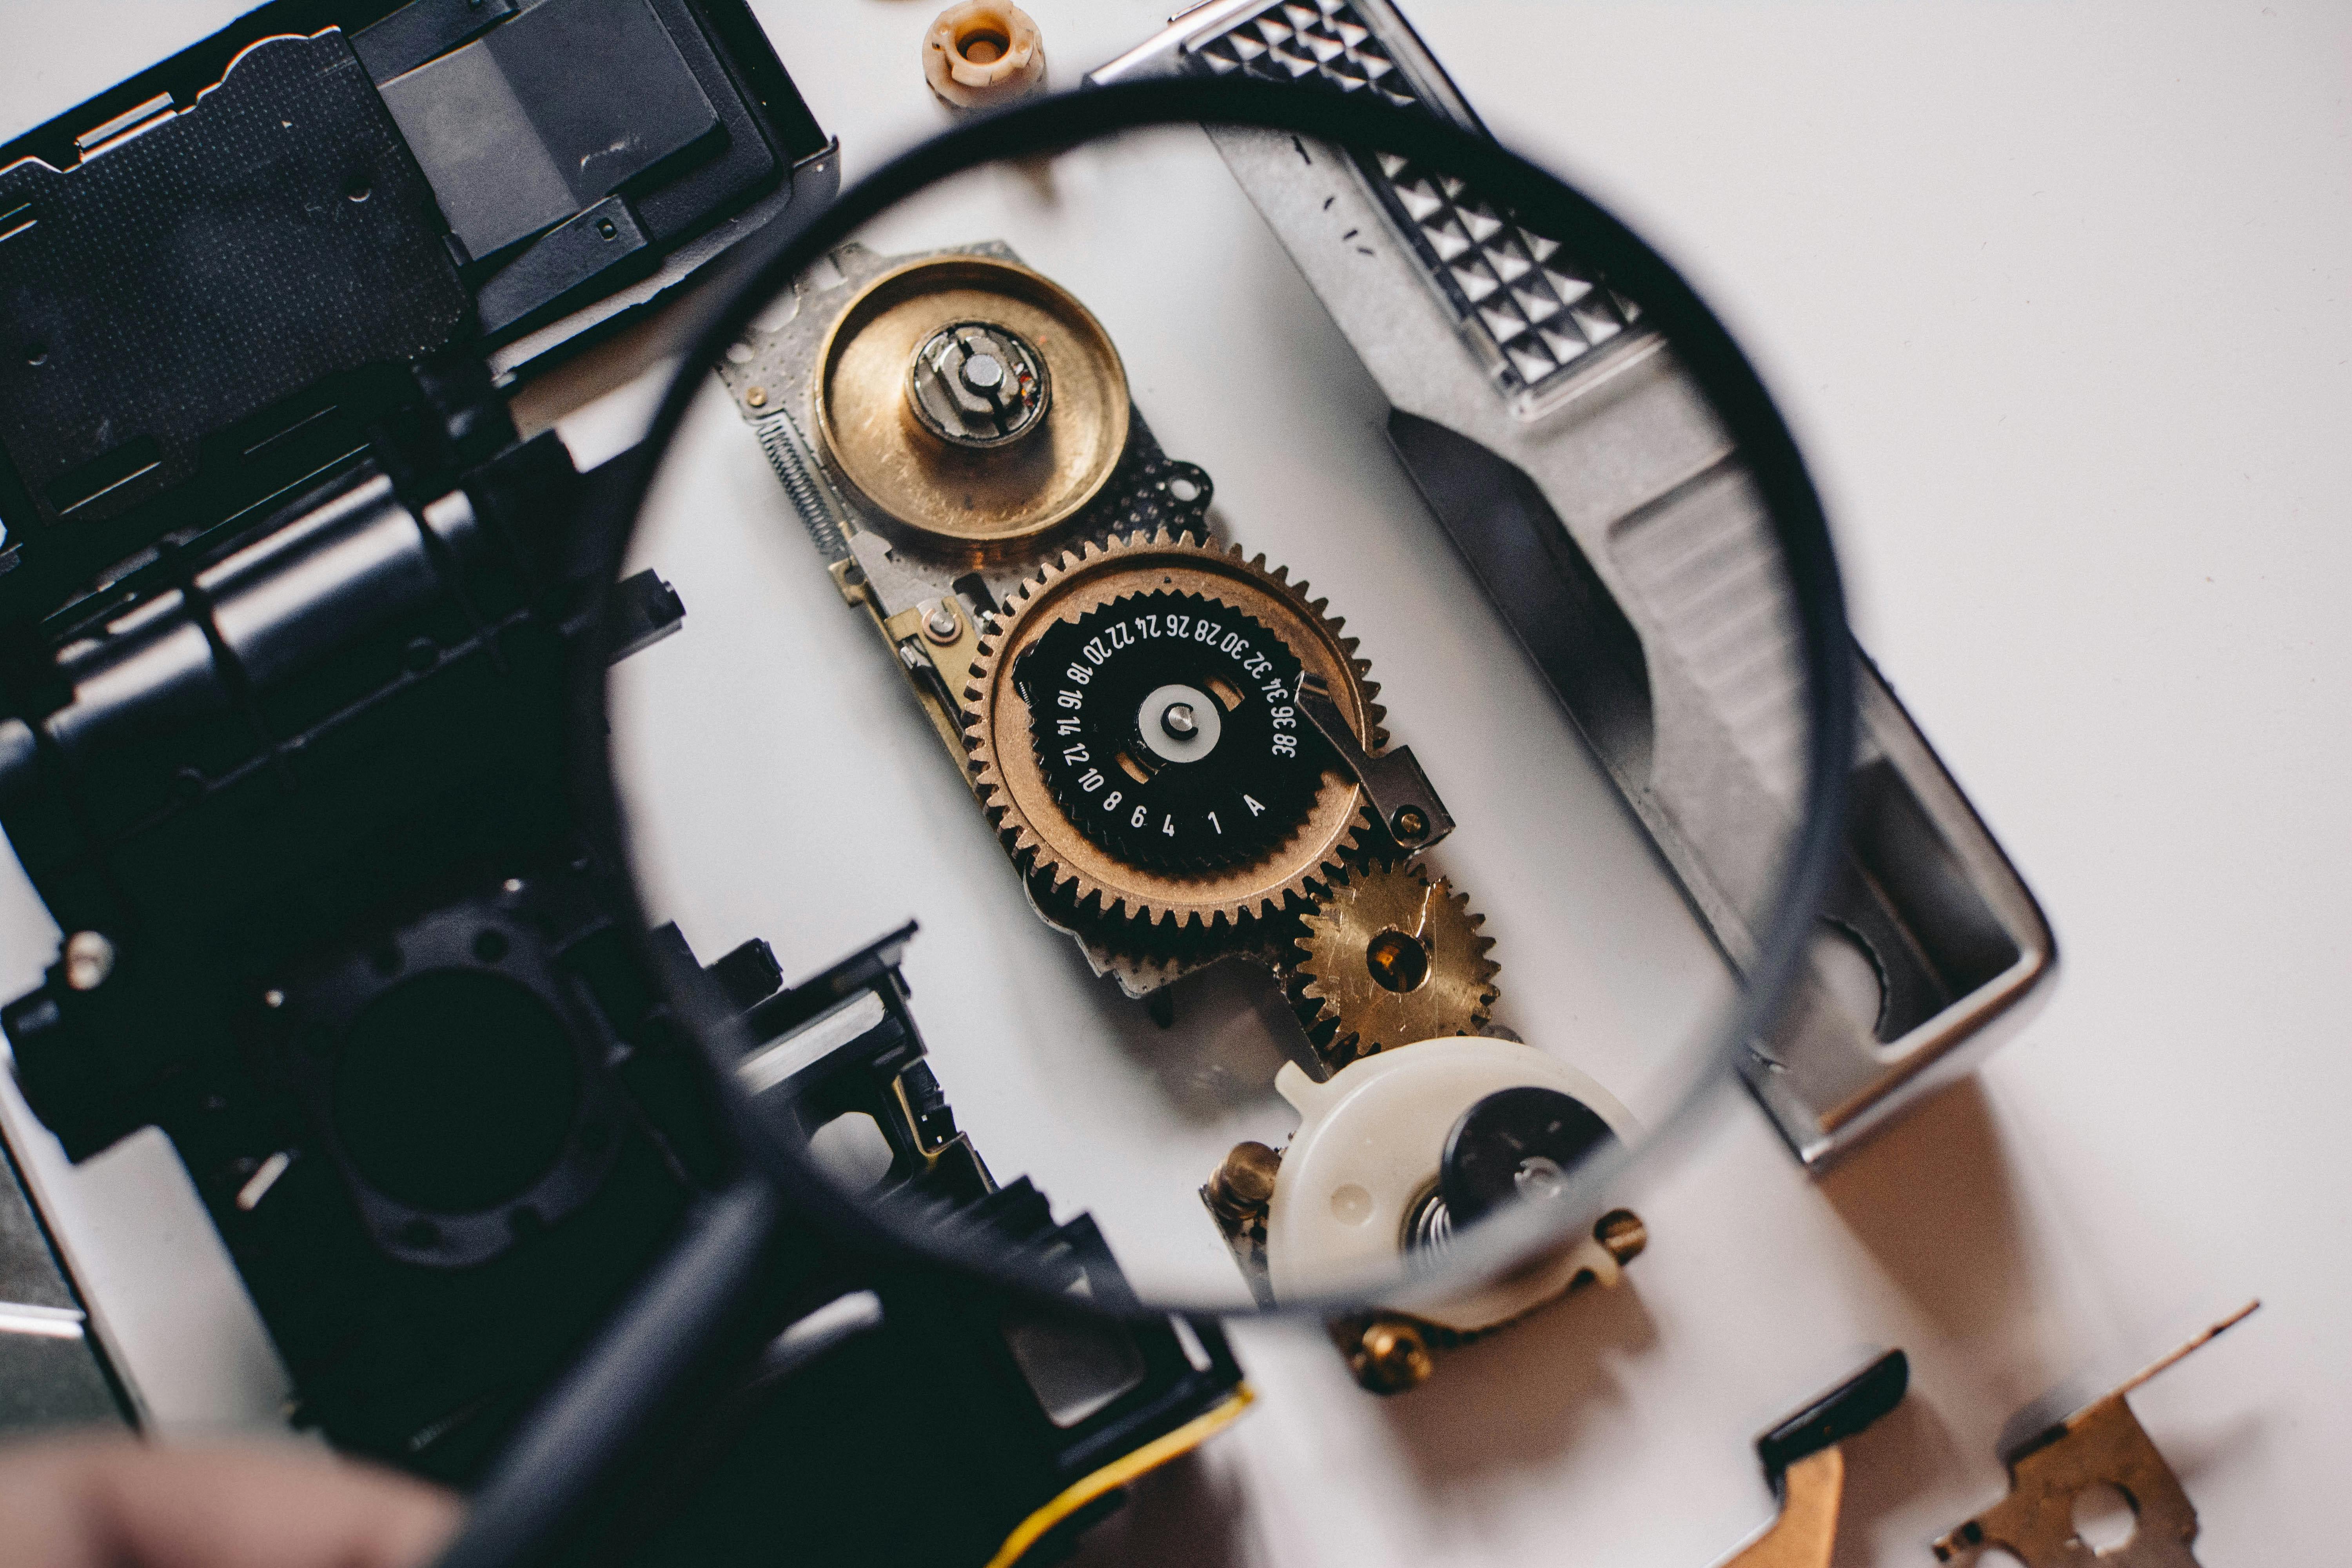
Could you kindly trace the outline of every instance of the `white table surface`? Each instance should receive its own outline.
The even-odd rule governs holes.
[[[2134,1398],[2200,1508],[2208,1564],[2330,1561],[2335,1491],[2352,1467],[2352,1163],[2340,1126],[2352,1040],[2338,997],[2352,969],[2352,837],[2339,805],[2352,748],[2352,10],[2310,5],[1528,3],[1416,0],[1414,22],[1491,125],[1608,200],[1683,265],[1749,346],[1806,445],[1843,549],[1858,630],[2049,910],[2064,955],[2058,993],[2031,1029],[1986,1068],[1818,1180],[1801,1172],[1760,1114],[1740,1108],[1643,1200],[1654,1241],[1624,1288],[1449,1357],[1430,1388],[1385,1403],[1360,1394],[1314,1331],[1236,1325],[1259,1408],[1087,1539],[1080,1561],[1320,1566],[1712,1563],[1769,1517],[1752,1436],[1888,1343],[1912,1354],[1911,1399],[1853,1446],[1842,1563],[1929,1563],[1926,1542],[2001,1494],[1992,1438],[2013,1409],[2063,1381],[2109,1382],[2250,1295],[2264,1311]],[[45,1157],[40,1177],[163,1429],[185,1434],[267,1417],[278,1374],[161,1143],[151,1135],[70,1174]],[[757,7],[852,177],[940,122],[914,68],[929,0],[805,0]],[[28,127],[219,25],[236,5],[142,0],[66,7],[6,0],[0,17],[0,132]],[[1153,29],[1164,12],[1129,0],[1036,0],[1056,79],[1064,84]],[[0,910],[0,985],[35,984],[55,935],[14,871]]]

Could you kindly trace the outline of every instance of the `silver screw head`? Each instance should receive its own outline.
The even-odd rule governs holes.
[[[976,449],[1003,446],[1033,431],[1044,417],[1050,400],[1050,374],[1037,348],[1009,330],[993,323],[973,321],[944,326],[924,341],[910,362],[907,389],[911,410],[919,424],[951,445]]]
[[[956,612],[951,606],[942,603],[929,612],[924,623],[926,630],[935,640],[944,642],[952,641],[958,634],[961,623]]]
[[[974,391],[987,393],[1001,385],[1004,378],[1003,364],[992,355],[983,352],[974,352],[966,358],[961,367],[961,375],[966,385]]]
[[[1514,1173],[1514,1185],[1520,1196],[1531,1198],[1549,1197],[1559,1194],[1567,1186],[1567,1174],[1558,1163],[1547,1156],[1532,1155],[1520,1163]]]
[[[1171,735],[1180,739],[1189,739],[1198,731],[1197,717],[1191,704],[1179,702],[1171,705],[1163,711],[1160,721],[1164,729]]]
[[[71,933],[63,947],[63,964],[66,982],[70,989],[79,992],[94,991],[108,979],[114,966],[117,952],[110,940],[95,931],[83,931]]]

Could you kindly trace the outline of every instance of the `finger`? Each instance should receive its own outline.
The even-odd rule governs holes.
[[[431,1557],[454,1531],[460,1516],[459,1501],[449,1493],[383,1470],[284,1445],[163,1449],[120,1438],[79,1440],[0,1451],[0,1568],[411,1568]]]

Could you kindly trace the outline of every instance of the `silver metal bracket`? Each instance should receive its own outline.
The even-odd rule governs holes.
[[[1645,313],[1571,252],[1470,191],[1402,160],[1226,126],[1209,137],[1389,402],[1388,434],[1402,463],[1644,828],[1730,966],[1749,965],[1804,783],[1804,680],[1769,516],[1737,448]],[[1859,726],[1845,857],[1785,1016],[1742,1063],[1750,1089],[1807,1164],[1827,1161],[1983,1057],[2048,994],[2057,946],[2032,895],[1878,672],[1858,657]],[[1305,82],[1411,105],[1475,133],[1478,119],[1391,0],[1213,0],[1089,77],[1095,83],[1188,74]],[[1761,629],[1754,640],[1715,635],[1740,616]]]
[[[1365,751],[1319,677],[1303,671],[1295,701],[1364,790],[1380,824],[1402,847],[1413,852],[1433,845],[1450,834],[1455,824],[1409,747],[1396,746],[1375,755]]]

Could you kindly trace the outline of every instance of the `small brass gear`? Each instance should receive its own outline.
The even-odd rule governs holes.
[[[1336,1066],[1383,1049],[1443,1037],[1476,1034],[1487,1024],[1496,997],[1497,964],[1486,956],[1495,944],[1479,931],[1485,921],[1443,877],[1433,882],[1423,866],[1359,867],[1331,887],[1305,918],[1291,993],[1303,1022],[1324,1058]]]
[[[1318,676],[1368,751],[1385,742],[1368,666],[1323,604],[1260,557],[1166,531],[1125,535],[1065,553],[1020,587],[984,632],[964,697],[965,735],[975,792],[1049,913],[1127,940],[1232,931],[1305,905],[1334,878],[1365,826],[1362,791],[1279,689],[1303,671]],[[1142,721],[1127,708],[1157,704],[1173,713],[1182,733],[1130,734]],[[1123,694],[1119,713],[1093,713],[1087,702],[1113,690]],[[1120,668],[1165,664],[1164,681]],[[1232,756],[1211,756],[1222,735],[1236,737]],[[1115,798],[1117,819],[1100,809]]]

